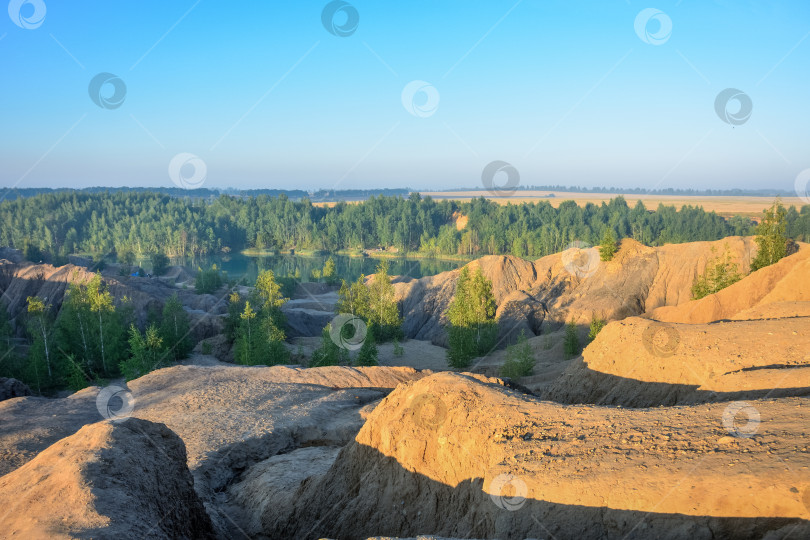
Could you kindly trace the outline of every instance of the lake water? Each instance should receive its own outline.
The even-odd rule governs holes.
[[[172,264],[182,264],[194,271],[199,267],[207,268],[214,264],[221,270],[226,271],[229,278],[239,279],[245,277],[248,283],[253,284],[260,270],[272,270],[277,277],[296,277],[303,281],[309,280],[313,270],[321,270],[325,262],[330,256],[334,259],[338,277],[350,281],[356,281],[361,274],[370,275],[375,272],[380,259],[369,257],[352,257],[340,255],[309,256],[297,255],[253,256],[238,253],[236,254],[209,256],[192,260],[180,261],[172,261]],[[432,275],[458,268],[466,263],[462,261],[422,259],[409,260],[398,258],[389,259],[389,275],[404,275],[416,278]]]

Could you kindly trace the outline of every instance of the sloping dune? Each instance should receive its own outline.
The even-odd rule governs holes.
[[[810,513],[803,503],[810,479],[794,473],[810,465],[806,439],[802,434],[810,418],[807,398],[752,401],[762,419],[754,438],[730,438],[722,422],[726,404],[640,410],[563,405],[542,401],[504,388],[495,381],[450,373],[442,373],[400,386],[376,408],[354,441],[342,450],[327,473],[307,479],[285,501],[264,514],[264,534],[269,538],[364,538],[376,534],[407,537],[421,534],[481,538],[660,538],[728,538],[761,537],[768,531],[792,525],[806,527]]]

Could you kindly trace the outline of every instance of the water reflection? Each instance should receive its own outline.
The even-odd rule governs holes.
[[[247,282],[252,284],[260,271],[271,270],[279,277],[293,277],[305,281],[310,280],[314,270],[319,272],[330,255],[318,256],[286,255],[264,256],[255,256],[240,254],[224,254],[172,261],[175,264],[181,264],[194,271],[199,267],[206,268],[214,264],[227,273],[229,278],[236,279],[245,278]],[[412,260],[393,258],[389,259],[389,274],[393,276],[409,276],[415,278],[432,275],[457,268],[463,265],[461,261],[426,259]],[[372,257],[351,257],[343,255],[331,255],[335,262],[337,276],[348,281],[355,281],[361,274],[369,275],[374,273],[380,260]]]

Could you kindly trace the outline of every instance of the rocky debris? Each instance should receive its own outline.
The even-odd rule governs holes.
[[[580,251],[576,258],[571,251],[547,256],[532,262],[511,256],[486,256],[468,264],[471,269],[479,268],[492,283],[499,316],[505,319],[500,323],[502,343],[512,340],[523,329],[529,338],[547,327],[553,331],[570,319],[587,326],[594,316],[614,320],[640,315],[661,306],[673,306],[690,300],[693,282],[711,260],[723,254],[726,249],[743,272],[747,271],[756,248],[752,237],[732,237],[714,242],[698,242],[650,248],[630,239],[624,239],[612,261],[601,262],[596,248]],[[393,281],[405,321],[403,329],[406,336],[446,346],[445,313],[451,303],[460,269],[418,279],[399,277]]]
[[[564,403],[588,403],[643,407],[775,397],[810,395],[810,318],[802,317],[752,321],[731,321],[696,325],[665,323],[632,317],[608,324],[584,351],[582,359],[572,363],[544,394],[542,398]]]
[[[141,538],[179,538],[196,539],[215,538],[211,521],[193,487],[194,482],[186,464],[186,454],[182,440],[164,425],[136,419],[118,423],[103,422],[87,425],[74,434],[53,444],[24,466],[0,478],[0,529],[5,537],[36,538],[95,538],[102,537]]]
[[[29,387],[17,379],[0,377],[0,401],[18,397],[31,396],[31,391]]]
[[[422,534],[466,538],[567,538],[590,539],[619,538],[724,538],[763,537],[767,532],[802,524],[810,515],[801,498],[810,482],[792,472],[810,466],[810,453],[795,450],[807,447],[803,432],[810,418],[810,400],[803,398],[751,401],[765,420],[753,437],[735,437],[734,445],[716,443],[726,432],[722,423],[726,403],[641,410],[555,404],[526,396],[479,378],[441,372],[415,382],[400,385],[376,407],[354,441],[341,450],[328,472],[302,481],[284,503],[263,513],[263,538],[366,538],[376,535],[412,537]]]

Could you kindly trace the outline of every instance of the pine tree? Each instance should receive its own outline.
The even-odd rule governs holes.
[[[258,313],[252,309],[250,302],[246,300],[244,310],[240,316],[241,322],[238,331],[238,336],[236,342],[235,359],[237,363],[244,365],[256,365],[263,364],[268,355],[267,352],[267,341],[261,327],[261,319],[258,318]]]
[[[602,238],[600,247],[599,249],[601,261],[611,261],[617,251],[617,244],[615,236],[611,228],[606,228]]]
[[[785,256],[787,248],[786,227],[786,211],[778,197],[771,207],[765,211],[762,220],[757,228],[756,242],[758,246],[758,252],[751,266],[752,272],[775,263]]]
[[[169,259],[166,254],[161,251],[157,251],[151,255],[152,267],[152,273],[157,276],[163,275],[167,271],[169,264]]]
[[[379,364],[378,359],[378,349],[376,345],[374,336],[375,332],[374,332],[373,326],[368,328],[368,331],[361,347],[358,352],[355,364],[358,366],[375,366]]]
[[[566,328],[564,340],[564,351],[567,356],[572,357],[577,356],[581,350],[578,334],[577,326],[573,319],[566,324]]]
[[[121,372],[125,377],[127,381],[135,379],[166,365],[165,361],[167,357],[165,345],[156,326],[152,325],[147,328],[145,334],[141,334],[133,323],[130,328],[130,335],[129,342],[131,353],[130,358],[121,362],[119,366]]]
[[[309,363],[309,367],[315,367],[334,366],[347,363],[349,358],[348,351],[339,347],[332,339],[330,333],[328,324],[323,330],[321,344],[313,353]]]
[[[162,312],[162,319],[160,327],[160,335],[164,345],[168,350],[170,357],[177,361],[187,358],[192,349],[192,345],[190,335],[190,324],[188,315],[184,309],[176,292],[165,303]]]

